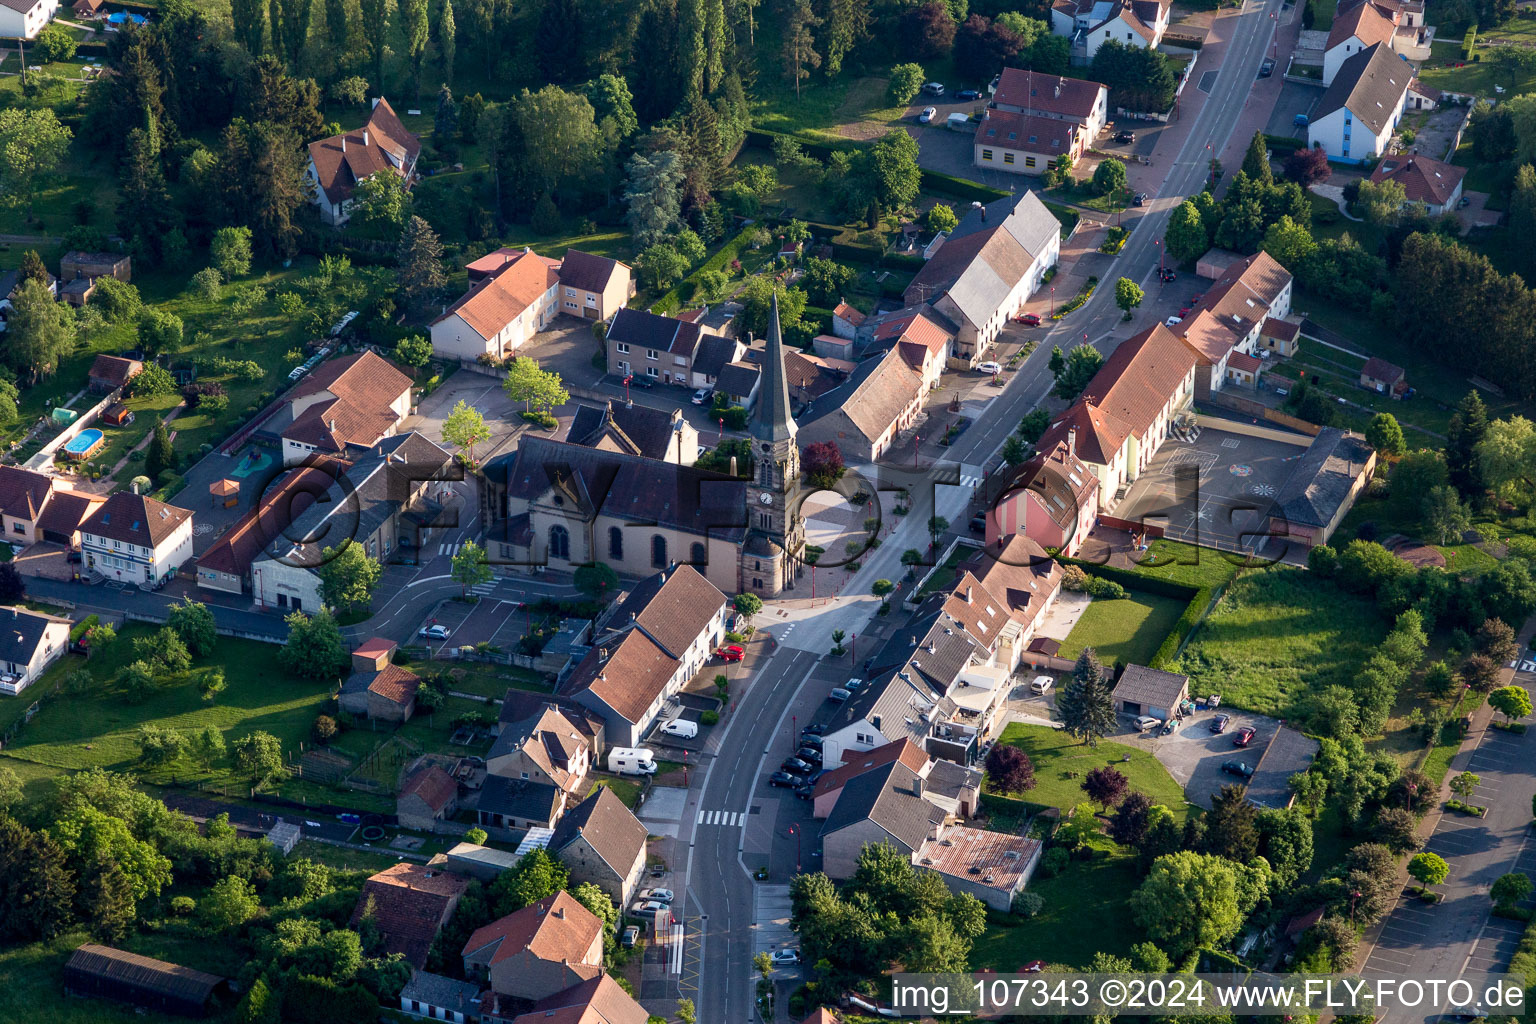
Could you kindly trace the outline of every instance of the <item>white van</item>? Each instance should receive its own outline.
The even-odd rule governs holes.
[[[624,775],[643,775],[654,774],[657,770],[653,751],[647,748],[632,748],[616,747],[609,751],[608,764],[609,771]]]
[[[1052,688],[1054,684],[1054,680],[1051,676],[1043,675],[1039,675],[1030,683],[1030,689],[1033,694],[1039,695],[1043,695],[1049,692]]]
[[[698,723],[693,721],[681,719],[676,719],[663,725],[659,731],[663,734],[680,738],[689,739],[696,737],[698,733]]]

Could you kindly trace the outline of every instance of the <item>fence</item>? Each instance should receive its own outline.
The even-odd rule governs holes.
[[[980,550],[983,546],[973,539],[962,537],[957,537],[945,548],[943,554],[929,570],[917,582],[906,598],[904,603],[911,607],[915,607],[926,595],[922,593],[923,589],[934,575],[944,568],[949,560],[961,546]]]
[[[1149,539],[1155,539],[1163,537],[1165,532],[1164,527],[1156,524],[1144,523],[1107,515],[1101,513],[1097,518],[1099,524],[1113,529],[1135,534],[1140,533]]]
[[[216,632],[222,636],[249,640],[281,646],[287,643],[287,637],[216,624]],[[136,621],[156,625],[165,625],[168,621],[168,613],[162,613],[128,610],[123,613],[123,622]],[[50,599],[50,603],[64,603],[54,601]]]
[[[122,393],[122,388],[114,390],[81,415],[27,461],[24,467],[37,472],[52,464],[54,453],[93,424],[100,414],[106,407],[119,399]]]
[[[1314,437],[1318,434],[1321,428],[1317,425],[1265,405],[1255,400],[1245,398],[1222,391],[1212,393],[1208,399],[1201,399],[1212,405],[1277,424]],[[1223,420],[1208,424],[1217,429],[1240,433],[1242,425]]]

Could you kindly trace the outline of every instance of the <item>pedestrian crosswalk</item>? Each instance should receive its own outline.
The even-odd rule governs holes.
[[[451,556],[456,555],[463,546],[464,542],[443,542],[438,545],[438,556]]]
[[[670,929],[670,948],[668,954],[668,960],[669,972],[673,975],[681,975],[683,967],[684,945],[684,925],[675,922]]]
[[[744,823],[746,815],[740,812],[699,810],[696,824],[703,825],[710,825],[724,827],[741,827]]]
[[[494,592],[499,585],[499,579],[488,582],[475,585],[470,588],[472,594],[483,597],[487,596]]]
[[[982,477],[980,474],[976,474],[962,473],[960,477],[960,486],[975,487],[981,483]]]

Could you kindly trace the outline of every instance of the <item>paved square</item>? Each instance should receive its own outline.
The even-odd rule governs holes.
[[[1293,444],[1270,437],[1243,434],[1205,426],[1192,442],[1171,435],[1142,475],[1132,484],[1115,510],[1117,517],[1164,527],[1167,538],[1231,551],[1250,550],[1266,529],[1267,511],[1311,439],[1298,434]]]

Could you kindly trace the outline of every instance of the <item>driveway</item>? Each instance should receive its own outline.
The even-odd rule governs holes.
[[[1306,139],[1306,129],[1295,127],[1294,120],[1297,115],[1310,115],[1324,94],[1321,84],[1305,84],[1286,80],[1282,85],[1278,99],[1271,113],[1265,131],[1269,135]]]
[[[1179,729],[1164,738],[1147,733],[1132,741],[1149,749],[1183,788],[1189,803],[1209,809],[1211,797],[1226,785],[1241,782],[1239,777],[1222,772],[1221,764],[1235,759],[1255,768],[1265,748],[1278,730],[1279,722],[1269,717],[1222,707],[1216,711],[1201,710],[1185,718]],[[1245,727],[1255,728],[1256,734],[1247,748],[1236,748],[1235,741],[1238,731]],[[1230,721],[1222,733],[1211,733],[1210,726],[1218,714],[1230,715]]]

